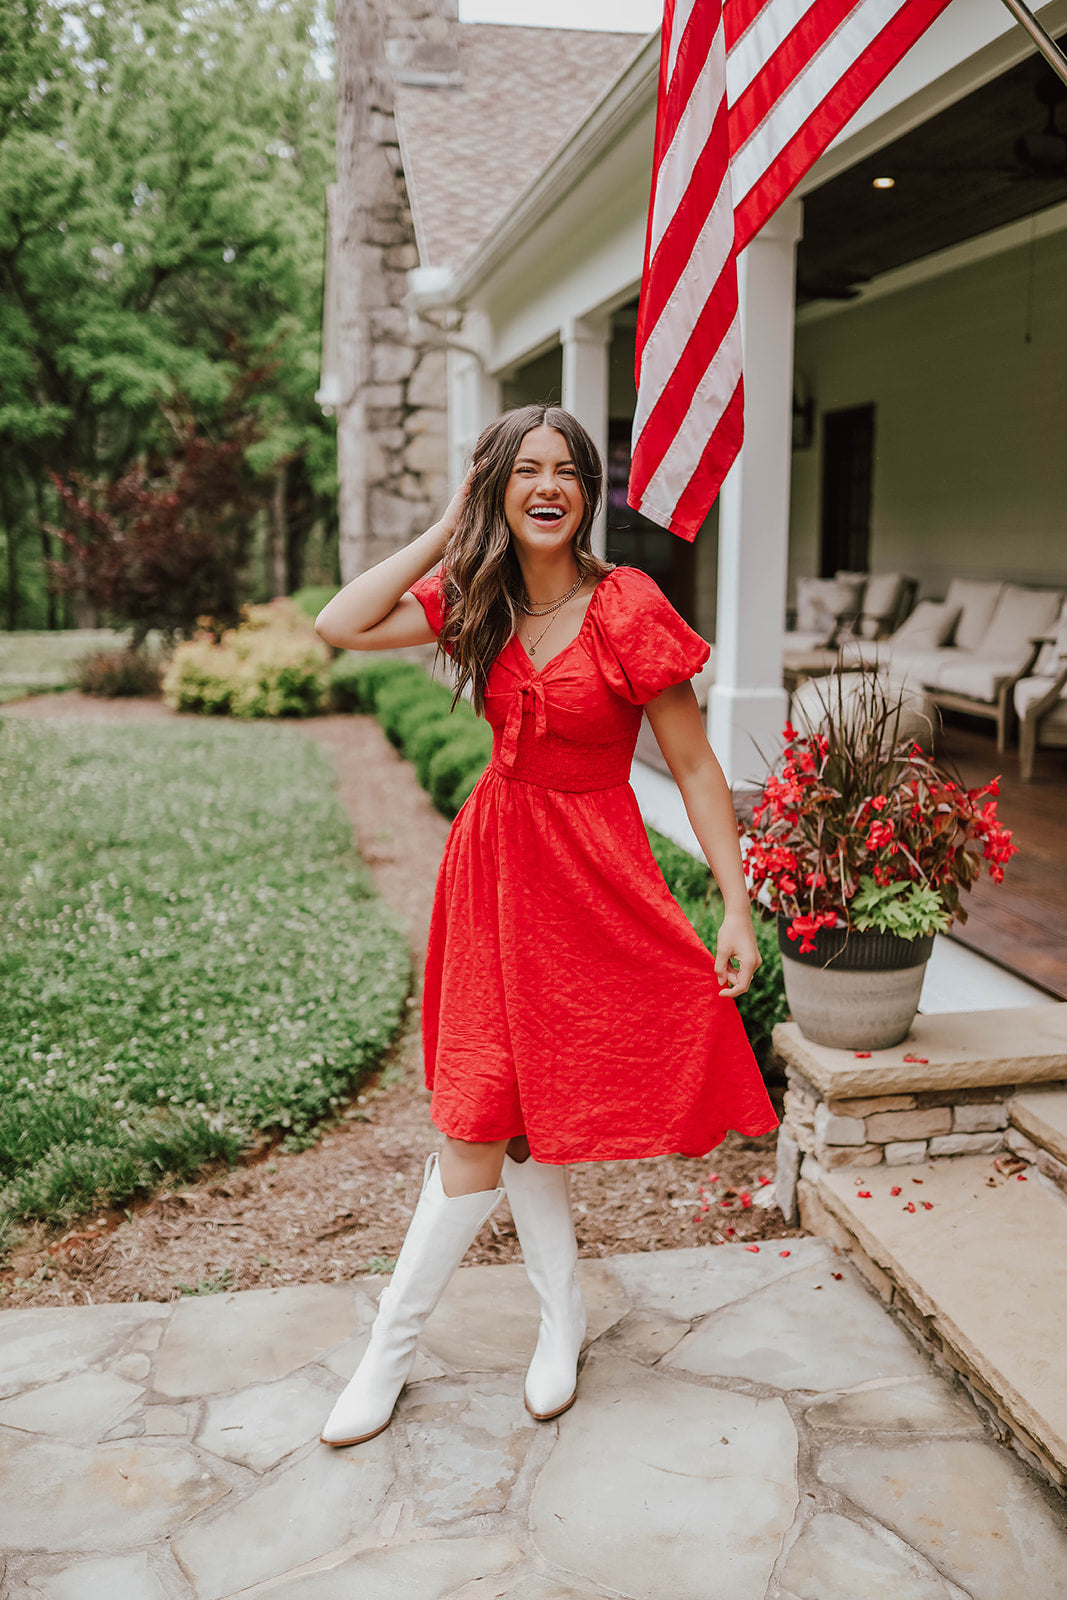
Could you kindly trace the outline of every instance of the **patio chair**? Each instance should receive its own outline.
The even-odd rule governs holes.
[[[1037,746],[1067,747],[1067,601],[1065,599],[1055,632],[1040,640],[1041,648],[1031,676],[1020,679],[1013,688],[1014,709],[1020,724],[1020,775],[1022,782],[1032,782]]]
[[[1048,633],[1063,600],[1062,591],[1024,588],[993,580],[953,579],[944,601],[920,601],[912,615],[890,638],[875,641],[853,640],[844,648],[847,659],[883,669],[895,687],[911,686],[923,688],[932,705],[993,719],[997,727],[997,750],[1004,750],[1014,713],[1012,694],[1016,683],[1028,674],[1040,647],[1034,638]]]
[[[1055,620],[1064,600],[1062,591],[1023,588],[1006,584],[997,600],[986,631],[974,647],[960,651],[959,659],[937,663],[934,672],[922,680],[930,702],[939,708],[990,718],[995,722],[998,753],[1005,750],[1014,715],[1013,693],[1017,683],[1029,674],[1041,647],[1041,640]]]
[[[824,675],[836,666],[840,644],[857,636],[875,640],[891,632],[912,605],[918,582],[900,573],[872,574],[839,570],[832,579],[801,578],[797,580],[796,626],[783,636],[783,674],[786,688],[791,690],[807,678]]]

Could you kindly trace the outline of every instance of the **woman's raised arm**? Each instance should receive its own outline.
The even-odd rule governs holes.
[[[354,651],[392,649],[434,642],[435,635],[418,600],[406,593],[411,586],[439,563],[465,503],[470,477],[469,472],[440,520],[411,543],[353,580],[327,603],[315,620],[316,633],[329,645]]]

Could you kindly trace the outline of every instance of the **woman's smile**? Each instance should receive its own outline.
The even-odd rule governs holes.
[[[513,536],[521,547],[524,543],[541,551],[572,540],[580,527],[585,507],[579,475],[564,435],[542,424],[524,436],[505,490],[505,516]]]

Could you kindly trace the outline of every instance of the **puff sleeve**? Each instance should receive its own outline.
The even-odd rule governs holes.
[[[443,588],[443,570],[439,568],[411,586],[410,592],[418,599],[424,610],[427,620],[435,635],[439,635],[444,622],[447,610]]]
[[[668,687],[691,679],[708,661],[711,647],[684,621],[651,577],[636,568],[618,567],[603,581],[603,591],[591,631],[595,660],[612,690],[635,705],[645,705]]]

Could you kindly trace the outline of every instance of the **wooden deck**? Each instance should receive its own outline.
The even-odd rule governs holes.
[[[998,757],[989,724],[965,726],[963,719],[955,719],[942,729],[938,752],[957,768],[969,788],[1001,773],[998,814],[1013,833],[1019,852],[1006,867],[1003,885],[993,884],[985,871],[965,901],[970,913],[966,924],[955,925],[950,936],[1067,1001],[1067,750],[1039,750],[1032,784],[1020,783],[1017,750]]]
[[[964,903],[969,913],[967,923],[954,925],[950,936],[1061,999],[1067,1000],[1067,750],[1038,750],[1033,783],[1020,783],[1017,750],[998,757],[991,726],[957,717],[942,729],[938,752],[970,788],[1001,774],[998,814],[1011,830],[1020,851],[1006,867],[1004,884],[994,885],[985,871]],[[668,771],[646,720],[638,742],[637,757],[662,772]]]

